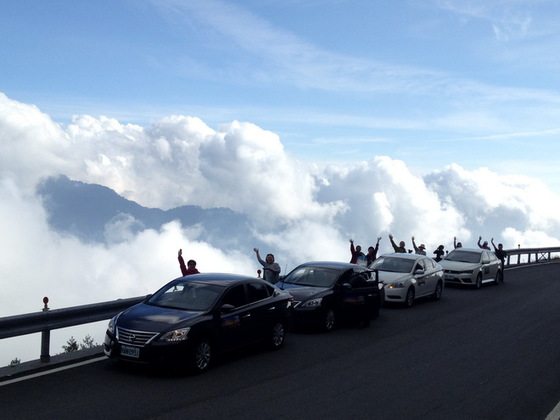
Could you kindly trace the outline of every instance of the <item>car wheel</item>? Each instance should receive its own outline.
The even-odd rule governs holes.
[[[476,280],[475,287],[476,289],[480,289],[482,285],[482,274],[480,273],[479,272]]]
[[[324,313],[322,323],[322,329],[327,332],[331,331],[334,329],[336,322],[336,318],[334,310],[331,308],[327,308]]]
[[[190,366],[195,373],[201,373],[206,371],[210,366],[212,359],[212,347],[210,341],[206,339],[200,339],[195,343],[191,352],[190,361]]]
[[[433,295],[433,299],[437,301],[441,299],[443,291],[443,285],[441,281],[438,281],[436,288]]]
[[[413,287],[410,287],[407,292],[405,300],[405,302],[404,302],[406,307],[409,308],[413,306],[415,297],[415,292]]]
[[[269,340],[269,346],[271,350],[275,350],[279,349],[283,346],[285,339],[286,331],[284,323],[279,321],[274,323],[271,330]]]

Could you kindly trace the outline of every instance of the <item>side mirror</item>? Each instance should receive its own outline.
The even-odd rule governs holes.
[[[346,282],[342,284],[342,288],[346,290],[350,290],[352,289],[352,285],[350,283]]]
[[[223,313],[227,313],[231,312],[235,310],[235,306],[234,306],[231,304],[225,304],[221,306],[220,311]]]
[[[147,302],[152,296],[152,294],[147,294],[149,295],[146,295],[143,301],[143,302]]]
[[[416,271],[415,269],[414,275],[424,275],[425,273],[426,272],[422,269],[417,269]]]

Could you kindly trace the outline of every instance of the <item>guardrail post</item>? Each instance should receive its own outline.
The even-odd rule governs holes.
[[[46,329],[41,332],[41,347],[40,362],[50,362],[50,330]],[[44,306],[42,310],[44,312],[49,311],[48,304],[49,300],[48,297],[44,297],[43,300]]]

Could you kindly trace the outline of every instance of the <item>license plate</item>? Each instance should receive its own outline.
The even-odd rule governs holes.
[[[127,346],[125,345],[121,345],[120,352],[121,355],[134,358],[139,358],[140,349],[136,347]]]

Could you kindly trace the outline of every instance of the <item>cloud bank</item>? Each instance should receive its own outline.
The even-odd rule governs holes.
[[[440,243],[450,248],[454,235],[466,245],[474,245],[479,235],[504,243],[505,248],[559,245],[560,237],[559,197],[537,179],[493,173],[485,168],[468,171],[455,162],[421,175],[413,173],[406,163],[373,153],[359,162],[344,164],[309,163],[287,153],[278,135],[250,123],[234,121],[214,129],[196,117],[171,115],[145,127],[121,122],[108,117],[76,116],[64,127],[32,105],[20,103],[0,93],[0,222],[2,226],[0,272],[3,285],[0,316],[39,310],[43,296],[49,296],[53,307],[63,307],[147,294],[179,274],[176,259],[177,248],[184,248],[189,258],[195,258],[202,271],[253,274],[258,266],[250,249],[224,249],[208,243],[200,233],[172,221],[159,229],[133,230],[135,221],[124,217],[105,227],[106,244],[89,244],[49,228],[46,212],[34,189],[44,177],[63,174],[75,180],[107,186],[123,196],[145,206],[167,208],[189,204],[204,207],[227,207],[249,217],[255,230],[286,271],[307,260],[320,259],[349,260],[348,237],[367,247],[382,235],[381,252],[389,252],[388,232],[410,245],[411,235],[434,250]]]

